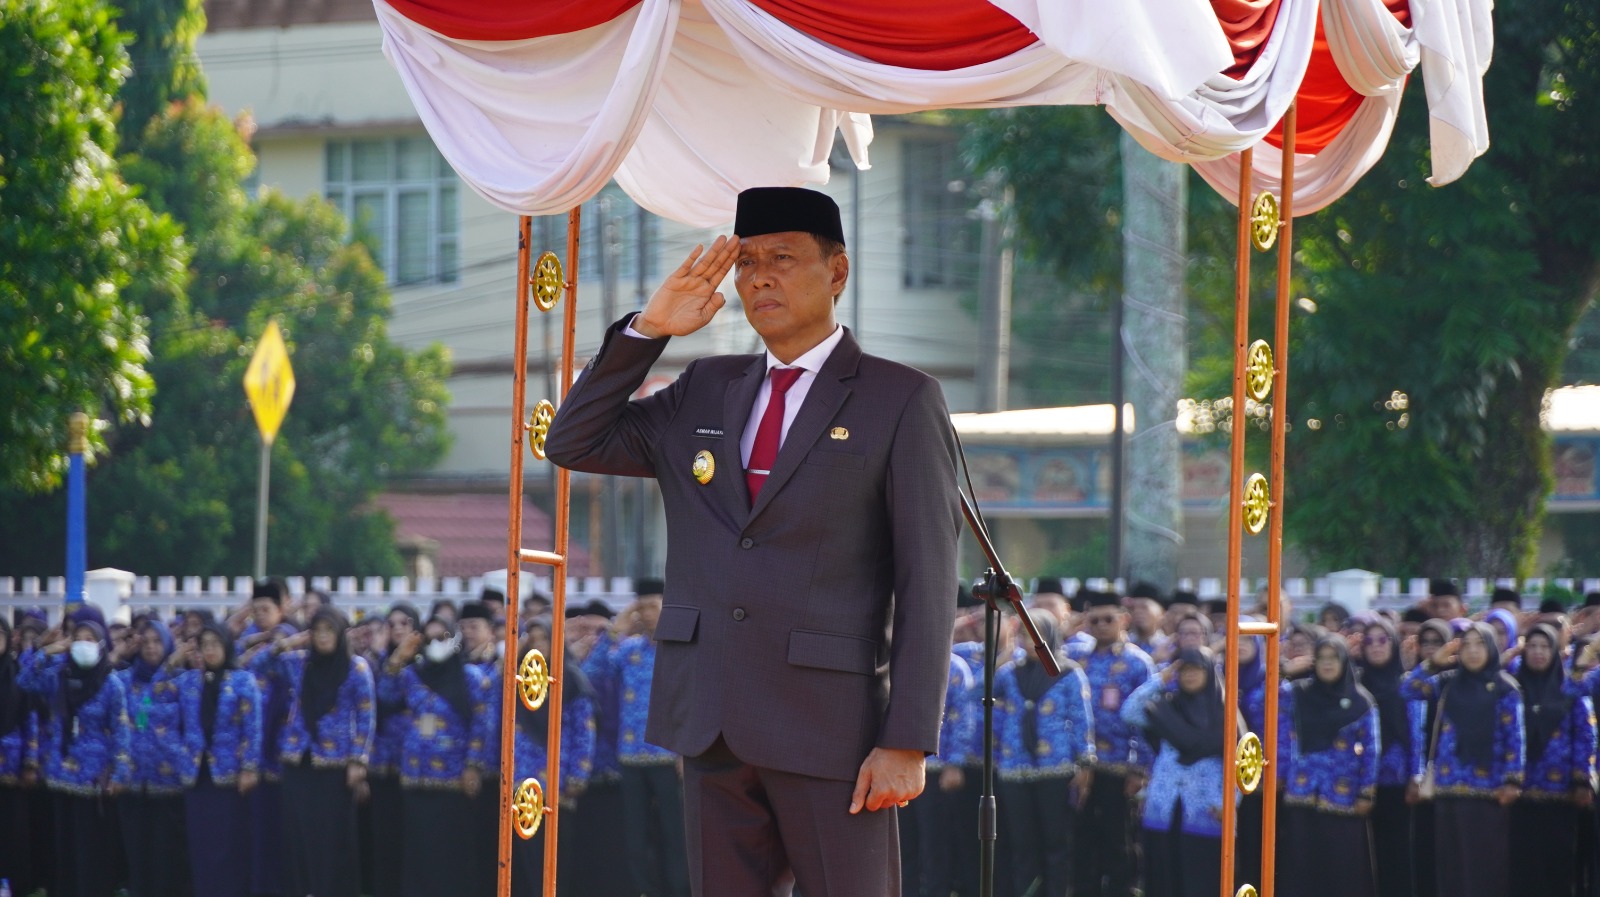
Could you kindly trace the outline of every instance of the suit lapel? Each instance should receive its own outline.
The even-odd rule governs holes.
[[[807,394],[804,402],[784,438],[772,471],[763,485],[749,515],[752,520],[769,504],[794,473],[852,390],[842,381],[854,377],[861,352],[847,328],[844,336],[818,373]]]
[[[714,479],[723,481],[721,491],[722,500],[733,510],[733,520],[743,519],[750,507],[749,493],[745,478],[741,448],[743,433],[759,390],[766,374],[765,353],[757,355],[741,376],[729,381],[725,391],[723,415],[724,437],[713,451],[718,471],[725,471],[726,475]]]

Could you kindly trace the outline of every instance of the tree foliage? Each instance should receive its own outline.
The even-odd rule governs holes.
[[[67,416],[78,410],[122,425],[148,421],[153,381],[146,367],[150,349],[145,319],[124,300],[131,285],[169,302],[179,294],[187,251],[172,223],[154,214],[120,178],[115,158],[114,97],[128,69],[123,37],[101,5],[83,0],[0,0],[0,159],[0,486],[31,493],[56,487],[67,464]],[[103,434],[91,433],[91,452],[104,449]]]

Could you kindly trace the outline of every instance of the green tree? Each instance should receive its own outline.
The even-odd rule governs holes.
[[[132,37],[129,50],[132,72],[119,96],[122,109],[119,126],[125,148],[132,146],[148,124],[170,103],[205,95],[205,80],[195,48],[195,41],[204,32],[206,23],[202,0],[116,0],[117,24]]]
[[[152,381],[146,365],[150,349],[145,319],[124,300],[131,285],[171,303],[181,294],[181,276],[188,254],[173,223],[155,215],[122,180],[115,159],[114,97],[128,69],[125,40],[101,5],[83,0],[0,0],[0,157],[0,408],[0,485],[22,493],[57,487],[66,465],[67,416],[78,409],[114,423],[136,424],[149,420]],[[103,433],[91,433],[91,452],[105,449]]]

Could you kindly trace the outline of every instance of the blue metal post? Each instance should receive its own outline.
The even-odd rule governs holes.
[[[65,603],[80,603],[85,600],[86,548],[86,501],[84,457],[87,446],[87,415],[80,412],[72,415],[69,424],[69,459],[67,509],[66,580]]]

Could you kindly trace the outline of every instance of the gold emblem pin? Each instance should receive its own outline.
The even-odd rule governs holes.
[[[713,478],[715,471],[715,462],[710,450],[701,450],[695,455],[691,471],[696,480],[702,485],[709,484]]]
[[[849,437],[849,430],[843,427],[834,427],[830,432],[831,438],[835,440],[847,440]]]

